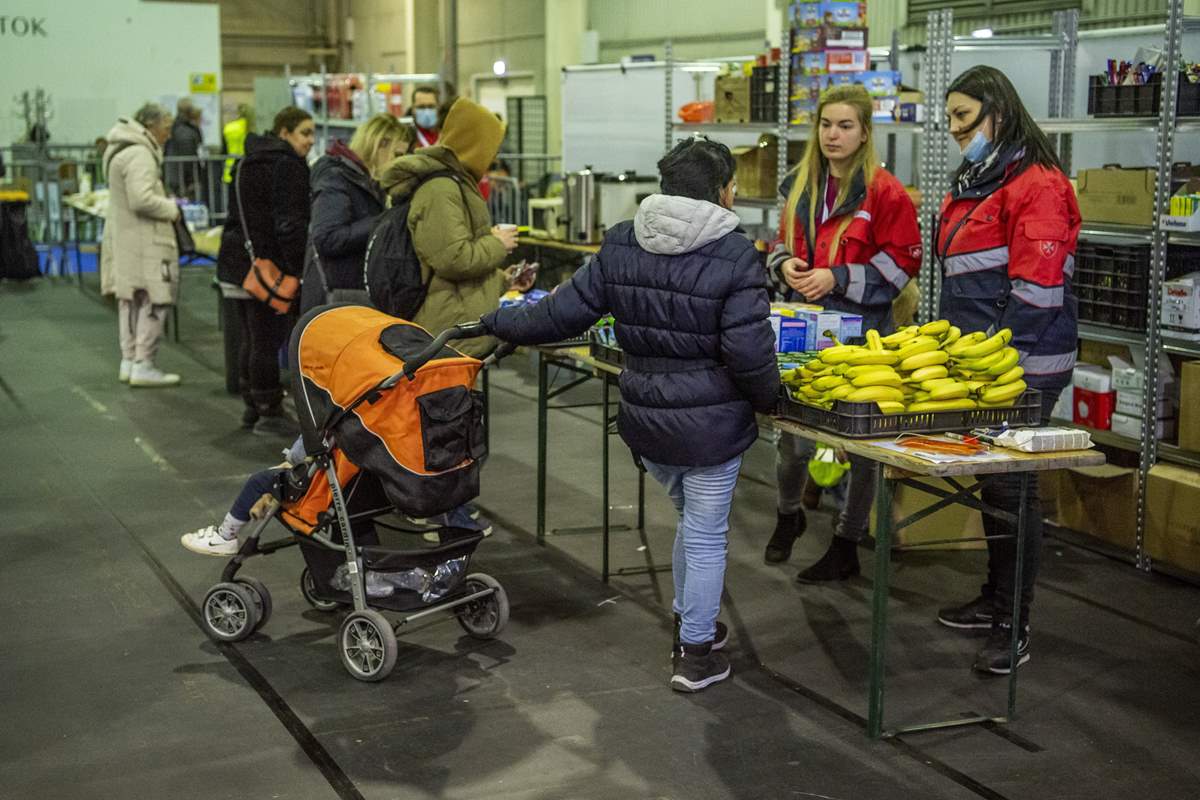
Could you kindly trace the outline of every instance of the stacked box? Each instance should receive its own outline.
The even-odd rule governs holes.
[[[828,88],[835,77],[839,79],[865,72],[869,69],[870,59],[867,50],[866,3],[858,0],[820,0],[820,2],[793,2],[790,7],[791,48],[790,123],[794,125],[810,124],[818,105],[821,92]]]

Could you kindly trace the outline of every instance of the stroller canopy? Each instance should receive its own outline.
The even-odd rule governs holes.
[[[447,346],[417,371],[411,380],[402,378],[390,390],[377,390],[379,384],[404,368],[406,362],[429,347],[434,338],[422,327],[367,307],[351,305],[317,307],[301,318],[292,335],[290,350],[295,372],[295,400],[307,453],[323,452],[327,440],[350,462],[377,475],[392,503],[407,513],[423,517],[450,510],[478,495],[478,461],[483,457],[482,396],[473,388],[482,363]],[[365,398],[338,422],[334,422],[341,412]]]

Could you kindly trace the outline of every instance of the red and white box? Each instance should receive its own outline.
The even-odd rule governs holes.
[[[1110,430],[1116,403],[1116,394],[1112,389],[1112,375],[1110,371],[1097,366],[1086,365],[1075,367],[1073,374],[1073,423],[1101,430]]]
[[[869,54],[867,50],[846,49],[842,50],[825,50],[826,68],[830,74],[840,73],[861,72],[867,71],[870,65]]]

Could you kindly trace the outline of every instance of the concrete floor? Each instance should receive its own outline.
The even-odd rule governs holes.
[[[474,567],[500,578],[512,602],[511,624],[497,641],[473,641],[447,616],[405,634],[393,676],[379,685],[357,684],[341,668],[333,641],[338,618],[311,610],[297,591],[300,555],[291,549],[245,567],[273,591],[275,614],[263,631],[239,645],[214,645],[200,631],[196,607],[223,563],[187,553],[177,535],[219,519],[247,473],[276,462],[284,442],[251,436],[236,427],[241,402],[223,392],[220,339],[207,269],[187,268],[179,344],[166,345],[160,363],[184,374],[183,388],[135,391],[116,383],[115,313],[95,295],[95,280],[0,287],[0,509],[0,597],[0,798],[828,798],[1200,798],[1200,649],[1193,640],[1200,590],[1053,540],[1047,543],[1034,620],[1033,661],[1021,672],[1020,719],[1006,727],[961,729],[872,743],[863,734],[871,582],[866,577],[831,587],[799,586],[793,573],[822,552],[829,535],[829,514],[815,513],[788,566],[765,566],[760,554],[773,522],[771,448],[761,441],[750,453],[735,503],[724,616],[732,630],[733,680],[696,696],[668,690],[670,573],[599,579],[600,536],[566,530],[599,522],[600,426],[595,406],[552,412],[549,546],[534,542],[535,381],[520,356],[494,375],[492,448],[480,501],[497,530],[477,551]],[[978,641],[932,624],[939,603],[970,596],[980,582],[981,553],[905,553],[895,566],[888,662],[887,722],[895,724],[1002,710],[1006,685],[968,671]],[[674,521],[661,491],[647,484],[647,531],[615,533],[613,567],[668,562]],[[632,522],[637,474],[623,447],[613,444],[614,522]],[[599,398],[595,381],[563,399],[584,403]]]

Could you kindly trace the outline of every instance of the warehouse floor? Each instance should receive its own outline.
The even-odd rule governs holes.
[[[599,415],[595,406],[551,412],[549,546],[534,541],[535,385],[525,359],[518,357],[492,377],[492,448],[480,501],[497,532],[480,546],[473,565],[502,581],[512,602],[511,623],[495,642],[471,641],[448,616],[406,633],[395,672],[381,685],[357,684],[341,668],[333,641],[338,617],[311,611],[297,591],[300,555],[292,549],[245,567],[273,590],[275,613],[263,631],[242,644],[215,646],[198,628],[197,605],[223,564],[179,547],[178,534],[219,520],[247,473],[276,462],[283,443],[238,430],[239,399],[225,395],[209,270],[189,267],[181,311],[181,343],[166,345],[160,362],[185,376],[176,390],[132,390],[116,383],[115,313],[95,295],[95,280],[0,286],[0,429],[3,433],[0,652],[0,798],[827,798],[1194,798],[1200,795],[1200,650],[1194,638],[1200,590],[1052,539],[1047,543],[1034,618],[1033,660],[1021,673],[1019,719],[1009,725],[916,735],[875,743],[864,736],[870,579],[827,587],[799,586],[793,574],[822,551],[829,535],[829,514],[815,514],[789,565],[768,567],[760,554],[773,522],[772,450],[764,441],[750,453],[735,503],[725,606],[735,679],[696,696],[668,690],[670,573],[599,579],[600,538],[571,530],[599,522]],[[895,724],[1002,711],[1007,684],[968,672],[978,642],[932,623],[937,606],[975,592],[984,560],[979,552],[904,553],[895,566],[888,662],[887,722]],[[674,523],[665,497],[647,484],[647,531],[613,534],[613,567],[667,562]],[[613,440],[614,522],[631,523],[637,474],[623,446]],[[595,401],[597,381],[564,400]]]

